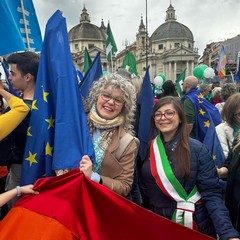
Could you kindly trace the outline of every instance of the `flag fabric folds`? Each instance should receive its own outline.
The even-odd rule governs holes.
[[[127,49],[125,56],[123,60],[122,67],[123,68],[129,71],[130,73],[135,75],[138,76],[138,74],[136,64],[136,59],[134,55],[128,50]]]
[[[66,169],[70,169],[78,167],[82,156],[88,154],[94,162],[95,156],[92,141],[89,131],[86,117],[77,82],[76,70],[73,64],[69,45],[66,21],[59,10],[52,15],[47,24],[38,72],[35,91],[27,137],[23,162],[21,185],[32,183],[37,179],[43,176],[49,176],[53,175],[53,170]]]
[[[222,46],[220,54],[219,63],[218,61],[217,69],[219,77],[222,78],[226,75],[226,72],[225,67],[228,62],[226,52],[225,54],[224,46]]]
[[[84,57],[84,63],[83,74],[85,74],[91,65],[92,63],[92,61],[88,51],[86,47],[85,46]]]
[[[107,56],[108,61],[111,61],[113,54],[115,54],[117,52],[117,48],[113,35],[111,29],[110,24],[108,21],[107,32],[106,46],[106,50]]]
[[[1,31],[0,46],[0,55],[5,55],[13,52],[26,50],[38,52],[41,51],[42,45],[42,39],[40,29],[32,0],[24,0],[20,1],[12,0],[0,0],[0,27]]]
[[[194,133],[195,139],[196,139],[203,143],[207,132],[212,123],[214,127],[214,132],[215,130],[215,126],[216,126],[222,122],[218,109],[205,98],[204,97],[197,89],[193,88],[188,92],[189,93],[182,98],[183,101],[187,96],[193,104],[195,112],[196,117],[195,118],[194,129]]]
[[[101,60],[100,56],[100,52],[99,51],[92,63],[90,67],[84,76],[82,80],[79,85],[80,91],[83,98],[85,99],[88,97],[90,89],[91,89],[93,82],[99,79],[103,74]]]
[[[186,67],[180,74],[176,80],[175,83],[178,95],[180,96],[178,97],[182,97],[183,93],[182,95],[183,87],[183,83],[185,79],[186,69]]]
[[[195,140],[196,139],[205,144],[212,154],[217,166],[221,166],[224,160],[224,156],[222,148],[216,133],[215,127],[222,122],[221,119],[220,114],[217,108],[212,104],[197,90],[193,88],[188,92],[192,94],[185,95],[183,99],[187,96],[193,104],[195,112],[196,118],[195,116],[194,131]]]
[[[137,136],[140,141],[140,144],[138,154],[142,162],[145,158],[148,145],[150,138],[150,121],[154,103],[154,98],[153,91],[151,85],[149,71],[149,65],[144,76],[144,77],[142,86],[139,97],[137,102],[139,105],[139,123],[138,132]]]
[[[79,169],[75,169],[65,174],[57,177],[39,179],[33,188],[40,193],[37,195],[26,195],[22,197],[10,211],[0,224],[1,240],[14,239],[27,239],[44,240],[59,239],[57,240],[82,239],[87,240],[91,239],[98,240],[102,239],[106,240],[139,239],[161,239],[170,240],[174,239],[183,240],[189,239],[200,240],[207,240],[212,238],[173,222],[141,207],[115,193],[102,185],[92,181],[80,173]]]
[[[215,126],[212,120],[210,114],[209,117],[208,116],[210,123],[208,128],[207,126],[207,129],[203,142],[208,148],[211,152],[214,160],[217,167],[221,167],[223,164],[225,159],[223,151],[215,129]]]

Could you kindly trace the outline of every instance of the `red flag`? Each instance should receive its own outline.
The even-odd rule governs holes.
[[[149,211],[133,203],[103,186],[90,180],[80,173],[79,169],[75,169],[62,176],[40,179],[36,183],[34,189],[41,193],[37,195],[27,195],[22,197],[3,220],[0,225],[1,240],[12,239],[20,239],[49,240],[56,239],[60,240],[77,239],[98,240],[102,239],[107,240],[150,239],[161,239],[168,240],[172,239],[185,240],[191,239],[198,240],[208,240],[212,238],[173,222]]]

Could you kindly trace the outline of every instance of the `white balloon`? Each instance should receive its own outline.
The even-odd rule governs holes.
[[[157,86],[161,86],[163,82],[163,78],[160,76],[156,76],[154,79],[154,84]]]
[[[215,75],[214,69],[210,67],[209,67],[204,70],[204,74],[203,74],[205,78],[213,78]]]

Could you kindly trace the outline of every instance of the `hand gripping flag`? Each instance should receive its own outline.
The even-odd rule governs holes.
[[[36,14],[32,0],[0,0],[0,27],[1,31],[0,46],[0,55],[5,55],[13,52],[26,50],[31,51],[37,52],[41,51],[42,45],[42,39],[40,30]]]
[[[1,240],[18,239],[50,240],[54,239],[61,240],[75,240],[79,239],[86,240],[98,240],[102,239],[107,240],[127,240],[131,239],[148,240],[159,239],[170,240],[174,239],[183,240],[209,240],[213,239],[201,233],[182,226],[141,207],[111,191],[102,185],[92,181],[80,173],[79,169],[75,169],[65,174],[57,177],[39,179],[33,188],[40,193],[37,195],[26,195],[22,197],[0,223]]]
[[[47,23],[44,41],[40,61],[34,97],[31,114],[30,123],[27,135],[27,139],[23,161],[22,180],[22,185],[32,183],[40,177],[53,175],[53,170],[66,169],[70,169],[78,167],[82,156],[86,154],[90,156],[94,162],[95,157],[93,145],[89,132],[85,113],[82,102],[78,86],[76,73],[71,56],[65,19],[59,10],[54,13]]]

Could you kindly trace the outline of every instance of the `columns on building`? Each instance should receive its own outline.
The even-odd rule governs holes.
[[[177,73],[177,63],[178,62],[174,61],[174,70],[173,75],[171,79],[173,81],[177,80],[176,79]]]
[[[169,67],[168,65],[169,70],[168,75],[168,79],[171,79],[172,71],[171,66],[171,62],[168,63]]]

